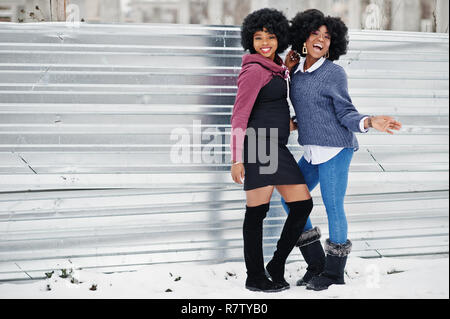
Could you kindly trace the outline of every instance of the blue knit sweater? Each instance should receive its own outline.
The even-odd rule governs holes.
[[[366,116],[359,113],[354,106],[348,93],[347,75],[342,67],[326,59],[325,62],[316,70],[310,73],[297,72],[291,76],[290,98],[295,110],[298,126],[298,141],[300,145],[313,145],[352,148],[358,150],[359,146],[354,132],[361,132],[359,128],[359,124],[362,118]],[[292,71],[293,74],[298,65]]]

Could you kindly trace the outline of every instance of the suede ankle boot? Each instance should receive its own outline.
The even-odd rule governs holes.
[[[312,278],[307,285],[306,288],[310,290],[314,290],[318,291],[328,289],[330,285],[335,284],[341,285],[345,284],[344,277],[344,273],[347,257],[351,250],[352,244],[350,240],[347,240],[344,244],[340,244],[332,243],[328,238],[325,244],[326,258],[325,267],[323,272],[319,275]]]
[[[305,286],[311,280],[313,276],[319,275],[324,270],[325,264],[325,254],[324,250],[320,241],[321,235],[320,229],[318,227],[314,227],[314,228],[303,232],[300,237],[296,245],[299,249],[304,259],[307,264],[307,270],[305,274],[301,279],[297,281],[296,286]]]

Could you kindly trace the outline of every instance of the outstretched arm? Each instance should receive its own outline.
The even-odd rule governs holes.
[[[334,74],[330,84],[331,93],[331,97],[333,100],[333,104],[336,116],[340,124],[344,126],[353,132],[361,132],[360,122],[366,117],[370,117],[368,115],[364,115],[359,113],[353,104],[348,92],[348,87],[347,76],[343,68],[338,68]]]
[[[369,116],[360,114],[354,106],[348,93],[348,88],[347,77],[344,69],[339,69],[336,73],[336,80],[333,84],[333,100],[336,114],[340,123],[349,129],[354,132],[361,132],[361,121],[364,120],[363,125],[366,132],[371,127],[379,131],[388,133],[389,134],[394,134],[393,130],[400,130],[402,125],[399,121],[397,121],[392,117],[384,115],[376,116]]]

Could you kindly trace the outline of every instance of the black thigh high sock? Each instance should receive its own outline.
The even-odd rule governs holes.
[[[296,244],[299,238],[302,233],[313,207],[313,203],[312,198],[307,200],[291,202],[286,202],[289,208],[289,213],[284,225],[280,238],[277,243],[277,248],[272,259],[268,264],[267,269],[274,281],[284,281],[284,267],[287,258]]]
[[[263,252],[263,221],[269,210],[269,203],[268,203],[257,206],[251,207],[246,206],[246,211],[243,226],[244,255],[248,278],[256,278],[261,276],[265,276]]]

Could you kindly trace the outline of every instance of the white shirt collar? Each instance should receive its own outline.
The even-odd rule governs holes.
[[[320,67],[325,61],[325,59],[326,58],[322,57],[317,61],[308,69],[305,71],[309,73],[314,71]],[[294,73],[294,74],[300,71],[300,72],[304,73],[303,68],[304,70],[304,64],[306,60],[306,58],[304,57],[300,57],[300,60],[299,65]]]

